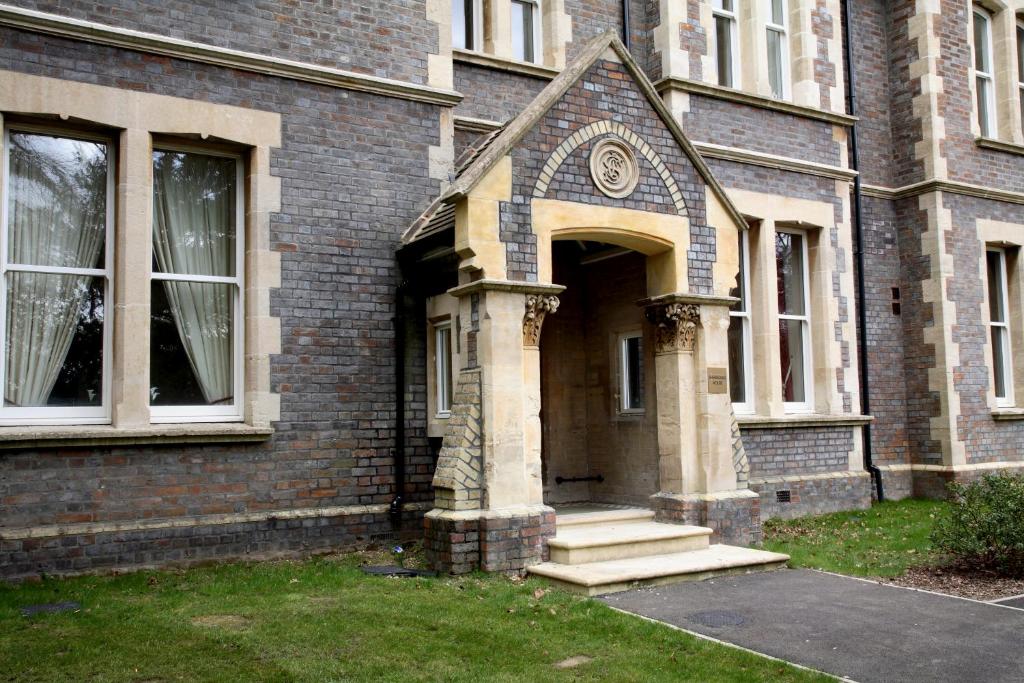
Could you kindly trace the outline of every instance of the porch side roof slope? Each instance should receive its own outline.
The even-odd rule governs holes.
[[[708,187],[713,191],[739,230],[746,230],[747,223],[714,177],[704,160],[690,142],[646,75],[629,53],[614,31],[607,31],[586,45],[581,54],[541,91],[533,101],[518,115],[493,132],[480,138],[460,157],[452,183],[409,228],[402,237],[402,245],[409,244],[421,238],[454,226],[454,203],[468,195],[481,179],[533,129],[545,115],[609,48],[615,53]]]

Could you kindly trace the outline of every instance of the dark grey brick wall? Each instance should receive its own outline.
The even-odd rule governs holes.
[[[832,124],[815,120],[690,93],[690,110],[682,115],[681,124],[684,131],[692,140],[740,148],[831,165],[840,165],[840,145],[833,139]]]
[[[780,518],[787,519],[847,510],[865,509],[871,506],[872,496],[869,476],[848,476],[846,477],[814,479],[776,483],[753,483],[750,487],[761,495],[762,519]],[[788,494],[789,502],[779,502],[779,491]]]
[[[749,463],[750,479],[842,471],[848,469],[848,457],[853,448],[853,435],[850,427],[823,427],[792,428],[785,429],[741,427],[741,433]]]
[[[390,0],[386,2],[354,2],[350,0],[293,0],[285,4],[274,0],[231,0],[223,2],[195,0],[12,0],[12,5],[100,23],[240,50],[423,84],[427,81],[427,54],[438,51],[438,28],[427,20],[424,0]]]
[[[474,65],[460,63],[455,65],[454,75],[455,89],[466,97],[455,109],[456,115],[485,119],[503,123],[514,117],[522,111],[550,81],[546,79],[520,75]]]
[[[389,502],[393,493],[392,451],[394,444],[393,286],[399,281],[393,252],[401,233],[439,188],[427,175],[427,148],[439,141],[438,112],[433,106],[272,78],[0,28],[0,68],[91,83],[241,106],[258,106],[282,115],[282,146],[271,153],[272,174],[281,177],[281,212],[271,217],[271,245],[282,257],[282,286],[271,295],[271,313],[282,320],[282,353],[272,359],[272,389],[281,395],[282,413],[272,440],[265,444],[81,450],[65,449],[0,453],[0,498],[5,526],[85,522]],[[408,406],[408,467],[411,499],[429,499],[432,462],[425,441],[422,332],[411,328]],[[141,555],[124,556],[132,563],[149,551],[139,546]],[[338,543],[349,538],[339,530]]]

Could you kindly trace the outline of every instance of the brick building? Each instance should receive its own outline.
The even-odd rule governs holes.
[[[1024,370],[1012,350],[1024,342],[1024,173],[1024,2],[774,0],[397,0],[200,3],[189,0],[12,0],[0,6],[0,115],[5,126],[0,247],[4,255],[0,428],[0,576],[315,552],[372,541],[420,537],[443,570],[520,570],[545,558],[562,505],[594,503],[652,510],[659,520],[706,527],[722,542],[756,543],[762,518],[866,507],[874,496],[942,495],[944,482],[1022,466]]]

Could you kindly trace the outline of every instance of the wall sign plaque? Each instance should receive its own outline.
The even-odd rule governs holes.
[[[634,153],[627,144],[617,138],[605,138],[595,143],[590,153],[589,164],[592,178],[597,188],[611,198],[624,198],[633,192],[639,180],[639,168]]]
[[[727,370],[724,368],[707,368],[708,386],[708,394],[723,394],[727,393],[728,384],[727,381]]]

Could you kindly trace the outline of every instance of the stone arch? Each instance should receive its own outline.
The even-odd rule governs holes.
[[[543,198],[562,163],[580,146],[601,135],[614,135],[633,146],[653,167],[669,192],[677,212],[681,215],[687,215],[685,202],[678,184],[659,154],[642,138],[626,126],[616,121],[605,120],[589,124],[579,129],[560,143],[548,158],[541,172],[533,192],[534,198]]]

